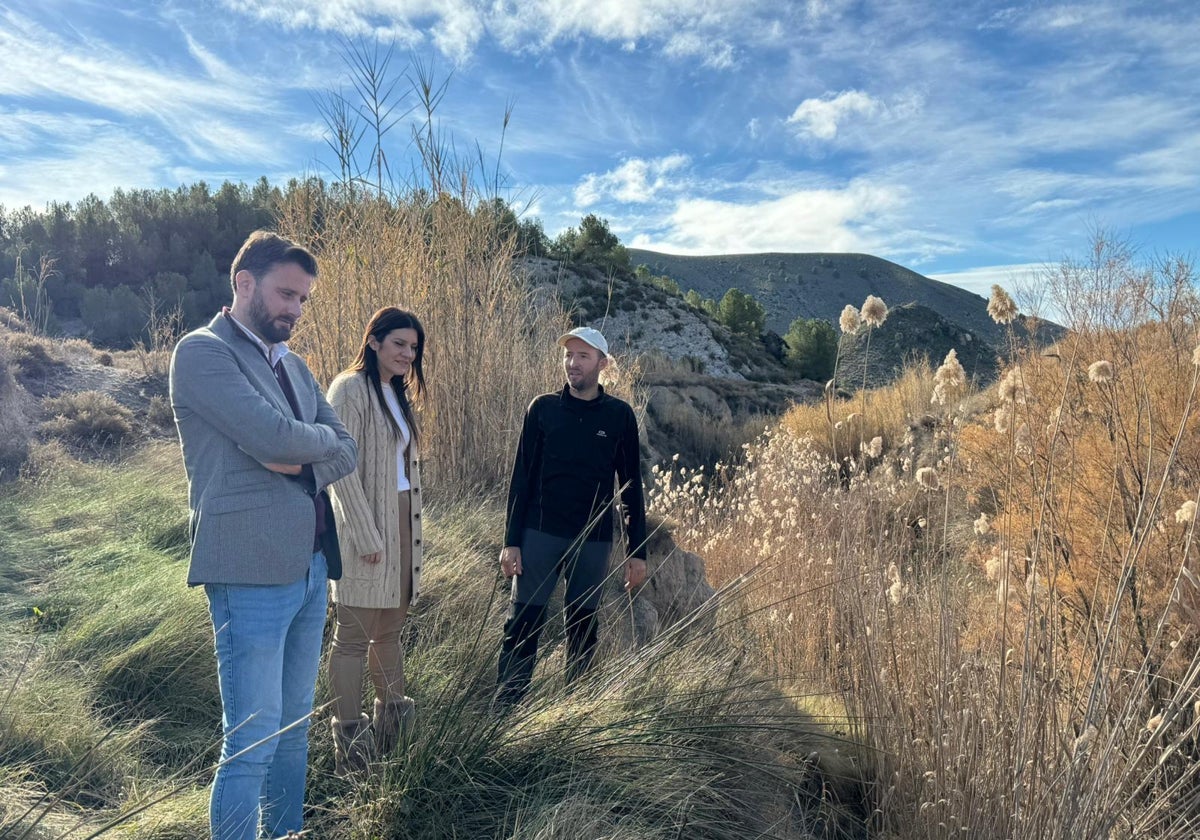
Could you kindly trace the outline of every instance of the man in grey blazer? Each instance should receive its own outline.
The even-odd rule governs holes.
[[[303,360],[289,352],[286,345],[317,275],[317,262],[307,250],[275,234],[258,230],[247,239],[230,267],[235,300],[207,325],[184,336],[175,348],[170,369],[170,393],[189,483],[191,555],[187,584],[205,587],[213,625],[225,738],[210,797],[211,835],[218,840],[244,840],[282,835],[302,829],[308,729],[326,614],[326,580],[341,577],[340,555],[324,488],[355,469],[357,449]]]

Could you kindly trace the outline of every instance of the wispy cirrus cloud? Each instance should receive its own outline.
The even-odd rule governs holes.
[[[239,106],[228,81],[223,85],[206,75],[193,76],[139,62],[127,54],[95,41],[69,40],[30,19],[7,11],[0,32],[0,95],[23,97],[46,95],[62,97],[129,116],[168,116],[174,112],[191,107],[226,108],[248,112],[259,109],[247,100]],[[233,79],[234,84],[245,84],[246,79]]]
[[[488,5],[466,0],[342,0],[336,4],[321,0],[223,0],[223,4],[233,11],[290,29],[307,28],[354,37],[363,36],[396,41],[407,48],[430,43],[444,54],[461,61],[469,58],[484,39],[490,37],[508,51],[546,50],[555,45],[583,38],[593,38],[634,48],[642,40],[655,41],[664,54],[675,57],[700,57],[707,66],[724,69],[735,63],[735,44],[748,30],[769,33],[776,28],[771,23],[785,20],[789,10],[763,0],[646,0],[634,4],[625,0],[595,0],[586,4],[573,0],[502,0]]]
[[[0,119],[7,128],[0,136],[0,187],[0,204],[12,208],[25,206],[42,207],[49,201],[74,202],[91,191],[107,195],[114,187],[143,184],[146,172],[168,165],[169,160],[154,143],[147,140],[137,132],[101,118],[48,115],[40,112],[0,109]]]
[[[154,120],[195,159],[214,161],[240,156],[277,162],[279,149],[266,130],[255,130],[273,112],[271,101],[245,95],[245,91],[262,89],[262,82],[239,73],[183,32],[182,37],[197,66],[192,72],[145,63],[105,43],[79,37],[73,40],[48,29],[29,18],[10,11],[4,14],[0,35],[0,95],[28,101],[36,99],[70,100],[86,108],[117,118],[137,118]]]
[[[999,285],[1011,294],[1016,292],[1019,287],[1032,283],[1040,273],[1047,269],[1044,263],[1022,263],[1018,264],[991,266],[982,266],[964,271],[939,273],[929,275],[934,279],[961,287],[985,297],[990,297],[992,285]]]
[[[707,38],[697,32],[688,32],[671,36],[665,43],[664,52],[667,56],[674,58],[699,58],[703,66],[719,70],[730,69],[736,62],[736,52],[733,45],[721,39]]]

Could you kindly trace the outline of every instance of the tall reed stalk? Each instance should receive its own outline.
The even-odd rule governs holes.
[[[515,261],[516,234],[501,227],[503,202],[495,191],[499,177],[487,170],[482,153],[474,157],[460,156],[441,128],[436,111],[446,88],[424,67],[416,66],[393,78],[391,53],[357,49],[351,62],[357,99],[331,94],[324,110],[338,151],[340,180],[331,186],[313,179],[305,189],[293,190],[282,208],[281,228],[312,247],[321,259],[322,270],[296,341],[320,379],[327,383],[354,358],[370,315],[381,306],[393,305],[412,310],[421,318],[428,334],[425,360],[429,394],[419,412],[428,479],[443,492],[462,494],[499,485],[506,478],[524,410],[533,396],[560,385],[556,338],[570,326],[556,300],[532,293]],[[388,157],[389,146],[400,132],[399,116],[415,114],[408,128],[414,158]],[[355,158],[358,149],[370,150],[364,161]]]

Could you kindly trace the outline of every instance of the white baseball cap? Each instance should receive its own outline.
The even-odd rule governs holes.
[[[557,344],[565,347],[568,340],[574,338],[579,339],[598,350],[604,355],[608,355],[608,343],[602,334],[596,329],[589,327],[577,327],[559,337]]]

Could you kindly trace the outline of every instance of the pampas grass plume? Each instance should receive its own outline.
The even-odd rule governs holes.
[[[1090,365],[1088,369],[1088,376],[1090,381],[1094,383],[1104,383],[1111,382],[1113,378],[1113,366],[1111,362],[1106,360],[1098,360]]]
[[[956,350],[950,349],[941,365],[934,374],[935,387],[931,399],[931,403],[945,405],[955,399],[965,391],[967,382],[965,371],[957,358]]]
[[[989,533],[991,529],[990,520],[986,513],[981,512],[978,518],[974,520],[973,527],[974,533],[978,535],[983,536]]]
[[[856,332],[861,324],[861,319],[859,311],[852,305],[848,304],[842,310],[839,320],[839,324],[843,333],[851,334]]]
[[[1018,313],[1018,308],[1009,294],[998,285],[992,285],[991,294],[987,307],[988,314],[997,324],[1007,324],[1015,320]]]
[[[884,322],[888,314],[888,309],[883,300],[874,295],[869,295],[864,302],[861,312],[862,319],[868,326],[875,327],[881,326]]]
[[[939,475],[936,469],[932,467],[922,467],[917,470],[916,475],[917,483],[927,490],[936,490],[940,485]]]

